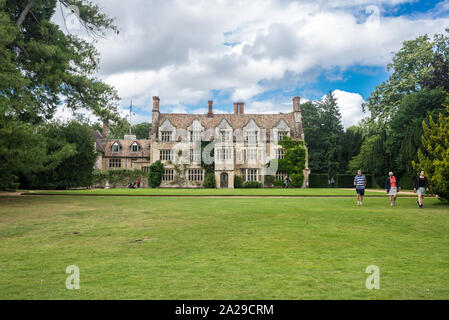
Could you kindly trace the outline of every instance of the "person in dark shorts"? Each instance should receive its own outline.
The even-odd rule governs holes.
[[[425,174],[423,170],[421,170],[418,176],[415,178],[414,183],[414,192],[418,194],[418,201],[417,201],[419,208],[423,208],[423,201],[425,193],[429,190],[429,187],[427,177],[425,177]]]
[[[137,181],[137,188],[141,188],[140,187],[141,180],[139,178]]]
[[[354,185],[356,189],[357,195],[357,206],[359,206],[363,205],[363,199],[365,191],[366,183],[366,176],[362,174],[362,170],[358,170],[357,174],[354,179]]]

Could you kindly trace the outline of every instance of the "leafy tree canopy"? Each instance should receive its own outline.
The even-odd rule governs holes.
[[[372,120],[378,120],[381,125],[385,125],[397,109],[403,97],[409,93],[416,92],[423,88],[435,89],[439,87],[447,91],[449,90],[449,37],[445,34],[436,34],[432,40],[428,35],[421,36],[413,40],[404,41],[401,49],[395,54],[391,63],[387,65],[387,70],[393,72],[388,80],[384,81],[374,90],[363,108],[370,111]],[[445,32],[449,32],[448,28]]]

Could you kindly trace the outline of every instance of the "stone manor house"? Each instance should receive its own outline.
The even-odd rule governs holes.
[[[217,188],[234,188],[234,176],[239,175],[243,181],[257,181],[263,184],[265,175],[275,175],[277,180],[282,180],[288,173],[277,171],[275,167],[267,171],[266,166],[269,160],[283,158],[285,152],[278,143],[285,135],[297,140],[304,140],[300,102],[300,97],[293,97],[292,112],[284,114],[245,114],[243,102],[234,102],[234,112],[230,114],[213,114],[213,101],[208,101],[208,114],[195,114],[161,113],[159,108],[160,98],[153,96],[152,127],[149,139],[138,139],[133,135],[125,135],[124,139],[108,139],[108,127],[103,125],[103,133],[95,132],[94,137],[99,156],[95,167],[102,170],[117,169],[138,169],[148,173],[150,164],[159,160],[165,165],[161,187],[202,187],[205,175],[201,165],[201,156],[204,161],[214,161]],[[211,141],[208,152],[201,152],[201,141]],[[306,162],[305,177],[303,186],[307,185],[308,178],[310,171]],[[212,148],[214,149],[214,158],[206,159]]]

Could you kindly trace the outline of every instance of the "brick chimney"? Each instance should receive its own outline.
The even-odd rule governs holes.
[[[103,123],[103,125],[102,134],[103,138],[108,138],[109,129],[108,128],[108,124],[105,120]]]
[[[240,103],[239,104],[239,114],[244,114],[244,103],[242,102]]]
[[[209,117],[213,117],[214,116],[213,111],[213,102],[214,101],[210,100],[208,102],[208,112],[207,116]]]
[[[160,100],[158,96],[153,96],[153,111],[152,109],[153,113],[155,111],[159,112],[159,104]]]
[[[159,120],[160,114],[159,110],[159,106],[160,100],[158,96],[153,96],[153,103],[152,118],[152,122],[151,135],[155,138],[156,138],[158,130]]]
[[[300,98],[299,96],[295,96],[294,98],[293,96],[293,110],[294,112],[298,112],[302,111],[300,109]]]
[[[234,114],[238,114],[239,112],[239,104],[235,102],[234,105]]]

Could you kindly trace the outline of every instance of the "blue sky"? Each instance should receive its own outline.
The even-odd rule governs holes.
[[[291,112],[292,107],[291,97],[299,95],[304,100],[318,100],[331,90],[337,97],[345,127],[354,124],[367,115],[362,113],[361,106],[376,86],[390,77],[385,65],[391,61],[393,53],[399,50],[402,42],[424,34],[444,33],[449,26],[449,1],[372,0],[289,1],[285,0],[229,1],[173,0],[129,0],[125,9],[120,0],[96,0],[107,13],[115,17],[120,35],[111,35],[97,43],[101,58],[99,76],[117,89],[122,99],[121,105],[125,114],[132,98],[135,112],[133,123],[151,120],[152,96],[160,96],[162,112],[201,113],[207,111],[207,100],[214,100],[214,112],[232,112],[235,100],[245,102],[245,112],[251,113]],[[68,112],[60,110],[60,116]]]

